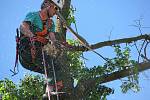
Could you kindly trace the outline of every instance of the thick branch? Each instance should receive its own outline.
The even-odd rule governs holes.
[[[90,44],[90,48],[94,50],[95,49],[101,48],[107,46],[111,46],[116,44],[127,43],[132,43],[132,42],[144,39],[145,40],[150,40],[150,35],[146,34],[144,35],[142,35],[134,37],[119,39],[113,40],[101,42],[91,45]],[[88,51],[87,48],[83,47],[74,47],[73,50],[78,51]]]
[[[86,91],[90,91],[92,88],[93,87],[98,83],[99,84],[100,84],[116,80],[122,78],[126,77],[133,74],[134,73],[130,73],[133,68],[129,68],[131,69],[128,69],[120,71],[115,72],[111,74],[102,76],[100,77],[92,78],[88,80],[84,80],[80,81],[81,82],[77,85],[76,90],[78,93],[80,90],[80,94],[77,95],[80,96],[81,92],[82,93],[86,93]],[[145,70],[150,69],[150,62],[143,62],[138,64],[138,68],[139,72],[141,72]],[[81,95],[82,96],[84,94]]]
[[[125,70],[115,72],[109,75],[104,76],[100,77],[101,82],[99,83],[104,83],[116,80],[122,78],[126,77],[133,74],[134,73],[130,73],[131,70],[133,70],[133,68]],[[150,62],[141,62],[143,63],[139,63],[138,67],[138,71],[141,72],[145,70],[150,69]]]

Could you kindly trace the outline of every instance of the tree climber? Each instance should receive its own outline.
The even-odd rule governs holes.
[[[29,47],[28,46],[32,49],[31,50],[32,61],[33,63],[36,58],[35,56],[35,53],[40,50],[37,50],[36,52],[37,47],[42,47],[48,43],[50,40],[51,44],[52,42],[53,44],[56,39],[55,36],[55,28],[54,21],[52,19],[53,16],[55,15],[56,9],[54,4],[47,0],[45,0],[41,6],[41,10],[36,12],[32,12],[28,13],[25,19],[21,25],[20,28],[21,33],[20,36],[21,41],[20,45],[22,45],[19,47],[23,47],[25,48],[23,49],[27,49],[24,47]],[[22,52],[26,50],[22,50],[22,48],[21,48]],[[30,43],[27,43],[28,42]]]
[[[62,86],[62,82],[60,76],[61,78],[60,71],[63,69],[59,60],[59,56],[61,55],[61,49],[54,44],[59,40],[55,37],[57,36],[55,35],[59,33],[55,33],[55,25],[53,20],[52,19],[52,18],[56,13],[57,8],[55,4],[50,1],[52,0],[46,0],[42,3],[41,8],[41,10],[36,12],[32,12],[28,13],[26,17],[22,23],[20,27],[20,36],[19,41],[20,39],[19,46],[19,58],[20,62],[24,68],[28,69],[32,71],[37,72],[44,74],[44,62],[42,58],[42,57],[44,54],[44,59],[46,64],[48,77],[51,77],[50,81],[54,86],[54,82],[52,68],[52,63],[54,63],[56,74],[58,85],[61,86],[57,89],[60,89]],[[42,56],[42,50],[44,53]],[[60,45],[57,46],[61,46],[61,43]],[[54,62],[51,61],[53,60]]]

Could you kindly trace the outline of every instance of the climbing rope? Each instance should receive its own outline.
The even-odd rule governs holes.
[[[51,58],[52,63],[51,61],[53,75],[54,83],[53,89],[55,86],[55,91],[53,91],[52,92],[51,87],[48,81],[48,75],[46,65],[45,57],[43,47],[42,49],[42,53],[43,61],[44,69],[46,80],[46,87],[48,91],[48,99],[50,100],[51,95],[56,95],[57,99],[58,100],[59,100],[59,94],[65,93],[63,92],[58,92],[58,87],[56,75],[54,63],[54,59],[53,58],[55,57]],[[49,65],[48,66],[49,68]]]
[[[43,62],[44,68],[46,80],[46,87],[48,90],[48,99],[50,100],[50,91],[51,91],[49,87],[48,76],[46,66],[45,58],[43,49],[42,48],[42,52]]]
[[[53,59],[52,60],[53,73],[55,85],[56,91],[55,89],[56,92],[57,100],[59,100],[58,89],[56,78],[56,75],[54,66]]]

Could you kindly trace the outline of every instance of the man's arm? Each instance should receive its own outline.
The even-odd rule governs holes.
[[[20,30],[22,34],[23,33],[25,36],[32,37],[33,37],[33,34],[30,30],[30,26],[27,22],[23,22],[20,26]]]

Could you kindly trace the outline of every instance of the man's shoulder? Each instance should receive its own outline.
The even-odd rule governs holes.
[[[40,13],[36,12],[31,12],[27,13],[27,14],[24,20],[24,21],[28,21],[32,22],[38,15]]]
[[[28,12],[26,16],[35,16],[39,14],[39,12]]]

